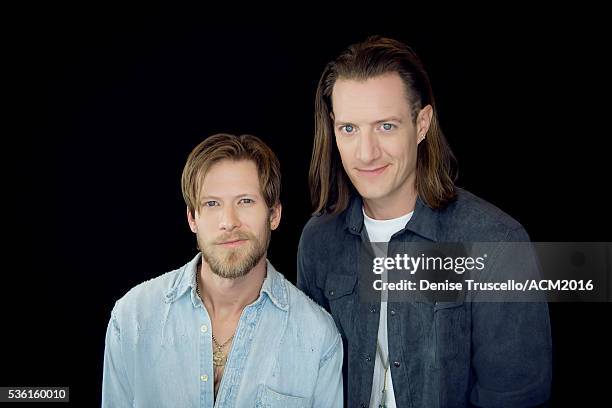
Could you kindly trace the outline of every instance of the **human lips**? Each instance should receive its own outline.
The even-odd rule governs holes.
[[[218,245],[220,245],[226,247],[236,247],[241,245],[246,242],[246,240],[240,239],[236,240],[235,240],[223,242]]]
[[[377,176],[381,174],[386,170],[389,165],[388,164],[386,165],[369,168],[357,168],[355,169],[358,175],[369,177],[373,177]]]
[[[228,239],[217,243],[217,246],[218,245],[231,248],[236,247],[243,245],[249,239],[242,238],[231,238],[233,239]]]

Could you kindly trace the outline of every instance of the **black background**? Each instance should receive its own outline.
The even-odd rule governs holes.
[[[609,226],[608,83],[606,33],[594,14],[585,17],[568,10],[565,16],[499,11],[486,18],[456,19],[444,23],[429,15],[392,19],[372,13],[355,18],[327,11],[309,15],[294,12],[278,28],[262,21],[239,22],[230,14],[147,7],[53,6],[31,10],[7,39],[15,52],[15,75],[5,78],[17,89],[7,112],[17,124],[4,138],[3,159],[5,198],[12,208],[4,212],[5,264],[2,303],[1,385],[70,386],[72,406],[99,406],[105,329],[113,303],[134,285],[185,264],[195,254],[195,240],[187,226],[179,178],[188,153],[203,137],[220,132],[256,134],[270,145],[280,159],[283,179],[281,227],[273,233],[269,259],[293,282],[298,236],[311,211],[306,180],[312,145],[314,91],[324,64],[346,46],[371,34],[391,35],[412,45],[430,73],[443,129],[460,163],[459,185],[495,204],[524,224],[533,241],[612,241]],[[554,349],[553,407],[609,402],[610,304],[550,304]]]

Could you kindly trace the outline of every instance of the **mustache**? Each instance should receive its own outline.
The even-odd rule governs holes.
[[[250,240],[253,238],[252,235],[246,232],[241,231],[237,231],[237,232],[230,233],[222,235],[216,238],[213,242],[213,244],[220,244],[231,241],[242,240]]]

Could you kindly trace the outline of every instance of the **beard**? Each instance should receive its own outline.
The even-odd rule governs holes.
[[[255,235],[251,233],[243,231],[238,231],[231,233],[224,234],[211,241],[206,242],[199,236],[197,237],[198,245],[204,259],[210,268],[212,272],[220,277],[228,279],[235,279],[244,276],[250,272],[265,255],[269,244],[271,233],[270,225],[266,225],[263,236],[259,238]],[[247,240],[246,244],[242,245],[237,248],[225,248],[219,245],[220,243],[235,240]]]

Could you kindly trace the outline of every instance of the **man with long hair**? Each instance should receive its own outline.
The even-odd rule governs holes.
[[[372,37],[363,42],[350,46],[325,67],[317,88],[315,104],[315,136],[309,176],[311,194],[315,213],[303,230],[298,251],[298,287],[331,312],[345,342],[345,402],[349,407],[518,406],[530,406],[543,403],[548,399],[551,379],[551,346],[548,310],[545,302],[468,302],[463,299],[451,302],[388,302],[382,297],[374,303],[360,298],[357,262],[363,242],[388,243],[390,257],[393,244],[408,242],[444,243],[465,242],[493,242],[498,265],[505,262],[504,243],[529,242],[528,234],[518,222],[494,206],[455,185],[454,157],[439,125],[432,88],[427,74],[417,55],[406,45],[393,39]]]

